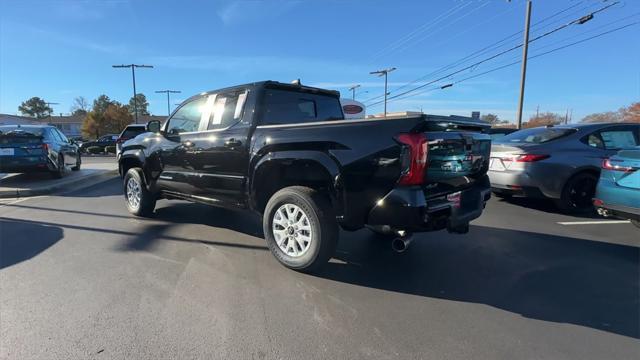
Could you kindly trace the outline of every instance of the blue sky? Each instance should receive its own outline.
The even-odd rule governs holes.
[[[118,101],[127,102],[132,95],[130,71],[110,68],[112,64],[131,63],[153,64],[155,69],[142,69],[136,72],[138,92],[147,94],[152,114],[166,114],[166,97],[153,91],[170,88],[180,90],[171,105],[199,92],[252,81],[268,79],[286,81],[301,78],[303,83],[340,90],[347,97],[350,84],[363,84],[357,99],[363,100],[383,94],[382,79],[368,74],[372,70],[392,66],[399,68],[389,76],[391,95],[399,87],[523,29],[525,0],[378,1],[374,0],[254,0],[184,1],[119,0],[0,0],[0,112],[14,114],[21,101],[35,95],[61,104],[54,106],[55,113],[67,113],[75,96],[83,96],[91,100],[103,93]],[[613,110],[640,100],[640,26],[635,26],[529,61],[524,117],[539,110],[564,113],[572,108],[574,121],[590,113]],[[467,115],[472,110],[495,113],[504,119],[514,120],[518,96],[520,65],[515,65],[453,86],[390,102],[389,111],[422,109],[427,113]],[[530,44],[530,56],[640,19],[640,0],[626,0],[599,14],[585,24],[571,26]],[[612,2],[568,0],[533,0],[532,24],[571,6],[567,11],[532,28],[532,38]],[[520,49],[430,85],[426,89],[463,79],[520,58]],[[500,47],[475,59],[480,60],[520,42],[519,33]],[[382,105],[367,109],[370,114],[382,111]]]

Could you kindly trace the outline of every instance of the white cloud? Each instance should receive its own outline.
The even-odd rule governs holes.
[[[301,1],[285,0],[278,1],[276,0],[271,1],[265,0],[237,0],[229,2],[217,11],[217,15],[225,25],[229,25],[246,22],[251,22],[266,18],[274,18],[286,13],[295,7]]]

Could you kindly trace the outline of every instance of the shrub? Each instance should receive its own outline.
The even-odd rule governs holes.
[[[116,152],[116,146],[107,146],[105,147],[104,148],[104,152],[107,153],[115,154]]]
[[[86,152],[90,154],[99,154],[103,152],[103,147],[97,146],[91,146],[87,148],[86,147]]]

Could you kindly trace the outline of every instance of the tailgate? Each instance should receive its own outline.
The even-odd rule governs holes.
[[[462,190],[472,186],[478,180],[482,180],[487,172],[489,164],[491,145],[490,135],[477,132],[427,132],[428,148],[428,166],[425,187],[430,197]]]

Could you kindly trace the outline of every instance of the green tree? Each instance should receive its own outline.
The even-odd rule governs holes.
[[[482,116],[481,119],[482,120],[491,124],[496,124],[500,123],[500,121],[497,115],[489,113]]]
[[[117,103],[109,105],[104,115],[104,131],[107,133],[120,133],[129,124],[133,121],[133,116],[128,112],[128,107]]]
[[[98,96],[93,102],[93,106],[92,111],[100,114],[104,114],[106,111],[109,105],[115,104],[116,102],[111,100],[107,95],[101,94],[103,95]]]
[[[88,113],[89,109],[89,104],[87,100],[87,99],[82,96],[81,96],[74,98],[74,100],[70,110],[72,115],[85,115]]]
[[[135,108],[137,107],[138,116],[143,115],[150,115],[148,108],[149,104],[146,97],[143,93],[138,93],[135,97],[136,101],[134,105],[134,96],[129,101],[128,107],[130,114],[134,115]]]
[[[33,97],[23,102],[22,102],[18,109],[22,114],[27,116],[34,117],[40,119],[45,117],[50,114],[54,110],[48,106],[44,100],[38,97]]]

